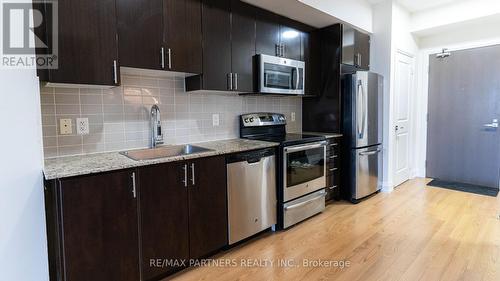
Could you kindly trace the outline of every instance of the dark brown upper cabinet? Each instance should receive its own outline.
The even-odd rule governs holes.
[[[165,65],[168,70],[187,73],[198,74],[202,72],[202,51],[201,0],[163,0],[164,24]]]
[[[279,48],[280,42],[280,23],[279,25],[280,17],[273,13],[264,10],[260,10],[257,14],[256,19],[256,53],[274,56],[279,56],[280,54]]]
[[[267,11],[258,11],[256,19],[256,50],[257,54],[265,54],[267,55],[283,57],[296,60],[304,60],[303,36],[304,36],[303,32],[296,27],[297,23],[294,21]]]
[[[54,256],[59,257],[56,268],[59,270],[58,274],[52,271],[60,277],[51,276],[51,280],[62,280],[83,281],[92,280],[101,281],[116,280],[135,281],[140,279],[139,267],[138,224],[137,200],[133,182],[133,172],[128,170],[116,172],[58,180],[48,193],[48,202],[56,203],[46,208],[53,208],[53,212],[48,213],[47,221],[52,221],[57,230],[51,229],[48,235],[58,235],[59,241],[49,236],[49,247],[59,252]],[[52,244],[57,242],[59,246]]]
[[[187,91],[205,90],[224,91],[253,92],[253,58],[255,54],[255,16],[253,7],[240,1],[226,0],[204,0],[202,8],[203,60],[203,74],[201,75],[186,78],[186,87]]]
[[[162,0],[119,0],[117,3],[118,25],[119,49],[121,66],[152,69],[162,69],[162,63],[161,48],[163,47]]]
[[[118,54],[116,12],[115,0],[67,0],[58,2],[58,40],[57,69],[39,70],[41,80],[45,82],[79,84],[104,85],[113,86],[120,83]],[[52,14],[47,10],[43,12],[49,21],[53,21]],[[51,27],[50,30],[40,31],[43,35],[52,38]]]
[[[187,171],[182,171],[186,164],[182,163],[170,163],[139,168],[138,173],[139,196],[140,200],[142,263],[143,280],[149,280],[164,276],[181,268],[174,266],[158,267],[150,266],[150,259],[160,258],[171,260],[180,260],[189,258],[189,232],[188,189],[183,182],[185,173],[187,179]]]
[[[359,31],[347,25],[340,25],[342,29],[342,63],[349,66],[353,66],[358,69],[369,70],[370,56],[370,36]]]
[[[178,71],[176,72],[201,73],[201,54],[202,50],[201,37],[201,0],[121,0],[117,2],[118,18],[118,32],[121,66],[148,69]]]
[[[233,74],[233,90],[241,92],[253,92],[253,80],[254,58],[256,51],[255,45],[256,43],[256,38],[255,15],[256,11],[254,7],[238,0],[231,0],[231,71]]]

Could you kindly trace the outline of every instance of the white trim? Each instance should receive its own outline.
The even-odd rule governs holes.
[[[450,52],[484,47],[496,45],[500,45],[500,38],[495,39],[487,40],[476,42],[469,42],[447,46],[447,45],[419,50],[418,59],[417,57],[419,67],[418,68],[418,79],[416,96],[417,102],[415,108],[418,113],[416,116],[416,142],[415,147],[416,147],[415,172],[414,176],[417,177],[425,178],[426,174],[425,165],[427,155],[427,125],[428,103],[428,97],[429,93],[428,89],[429,79],[429,56],[435,54],[440,53],[444,47]]]

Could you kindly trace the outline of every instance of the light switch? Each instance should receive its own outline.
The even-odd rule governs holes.
[[[291,121],[294,122],[296,121],[296,116],[295,112],[291,112]]]
[[[61,135],[67,135],[72,134],[72,120],[70,119],[60,119],[60,125],[59,130]]]

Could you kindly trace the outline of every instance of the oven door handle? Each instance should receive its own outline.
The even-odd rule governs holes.
[[[320,194],[320,195],[303,202],[293,205],[285,207],[284,209],[287,210],[289,210],[301,207],[310,203],[316,200],[326,196],[326,192],[324,192]]]
[[[323,147],[327,147],[326,146],[328,142],[327,141],[323,141],[321,142],[308,145],[304,145],[289,147],[285,147],[284,150],[287,153],[291,153],[293,152],[306,150]]]

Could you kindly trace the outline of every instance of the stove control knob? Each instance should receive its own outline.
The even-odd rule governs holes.
[[[252,116],[250,119],[250,122],[253,122],[254,120],[254,118]]]
[[[245,118],[244,121],[246,123],[250,122],[249,121],[249,118]]]

